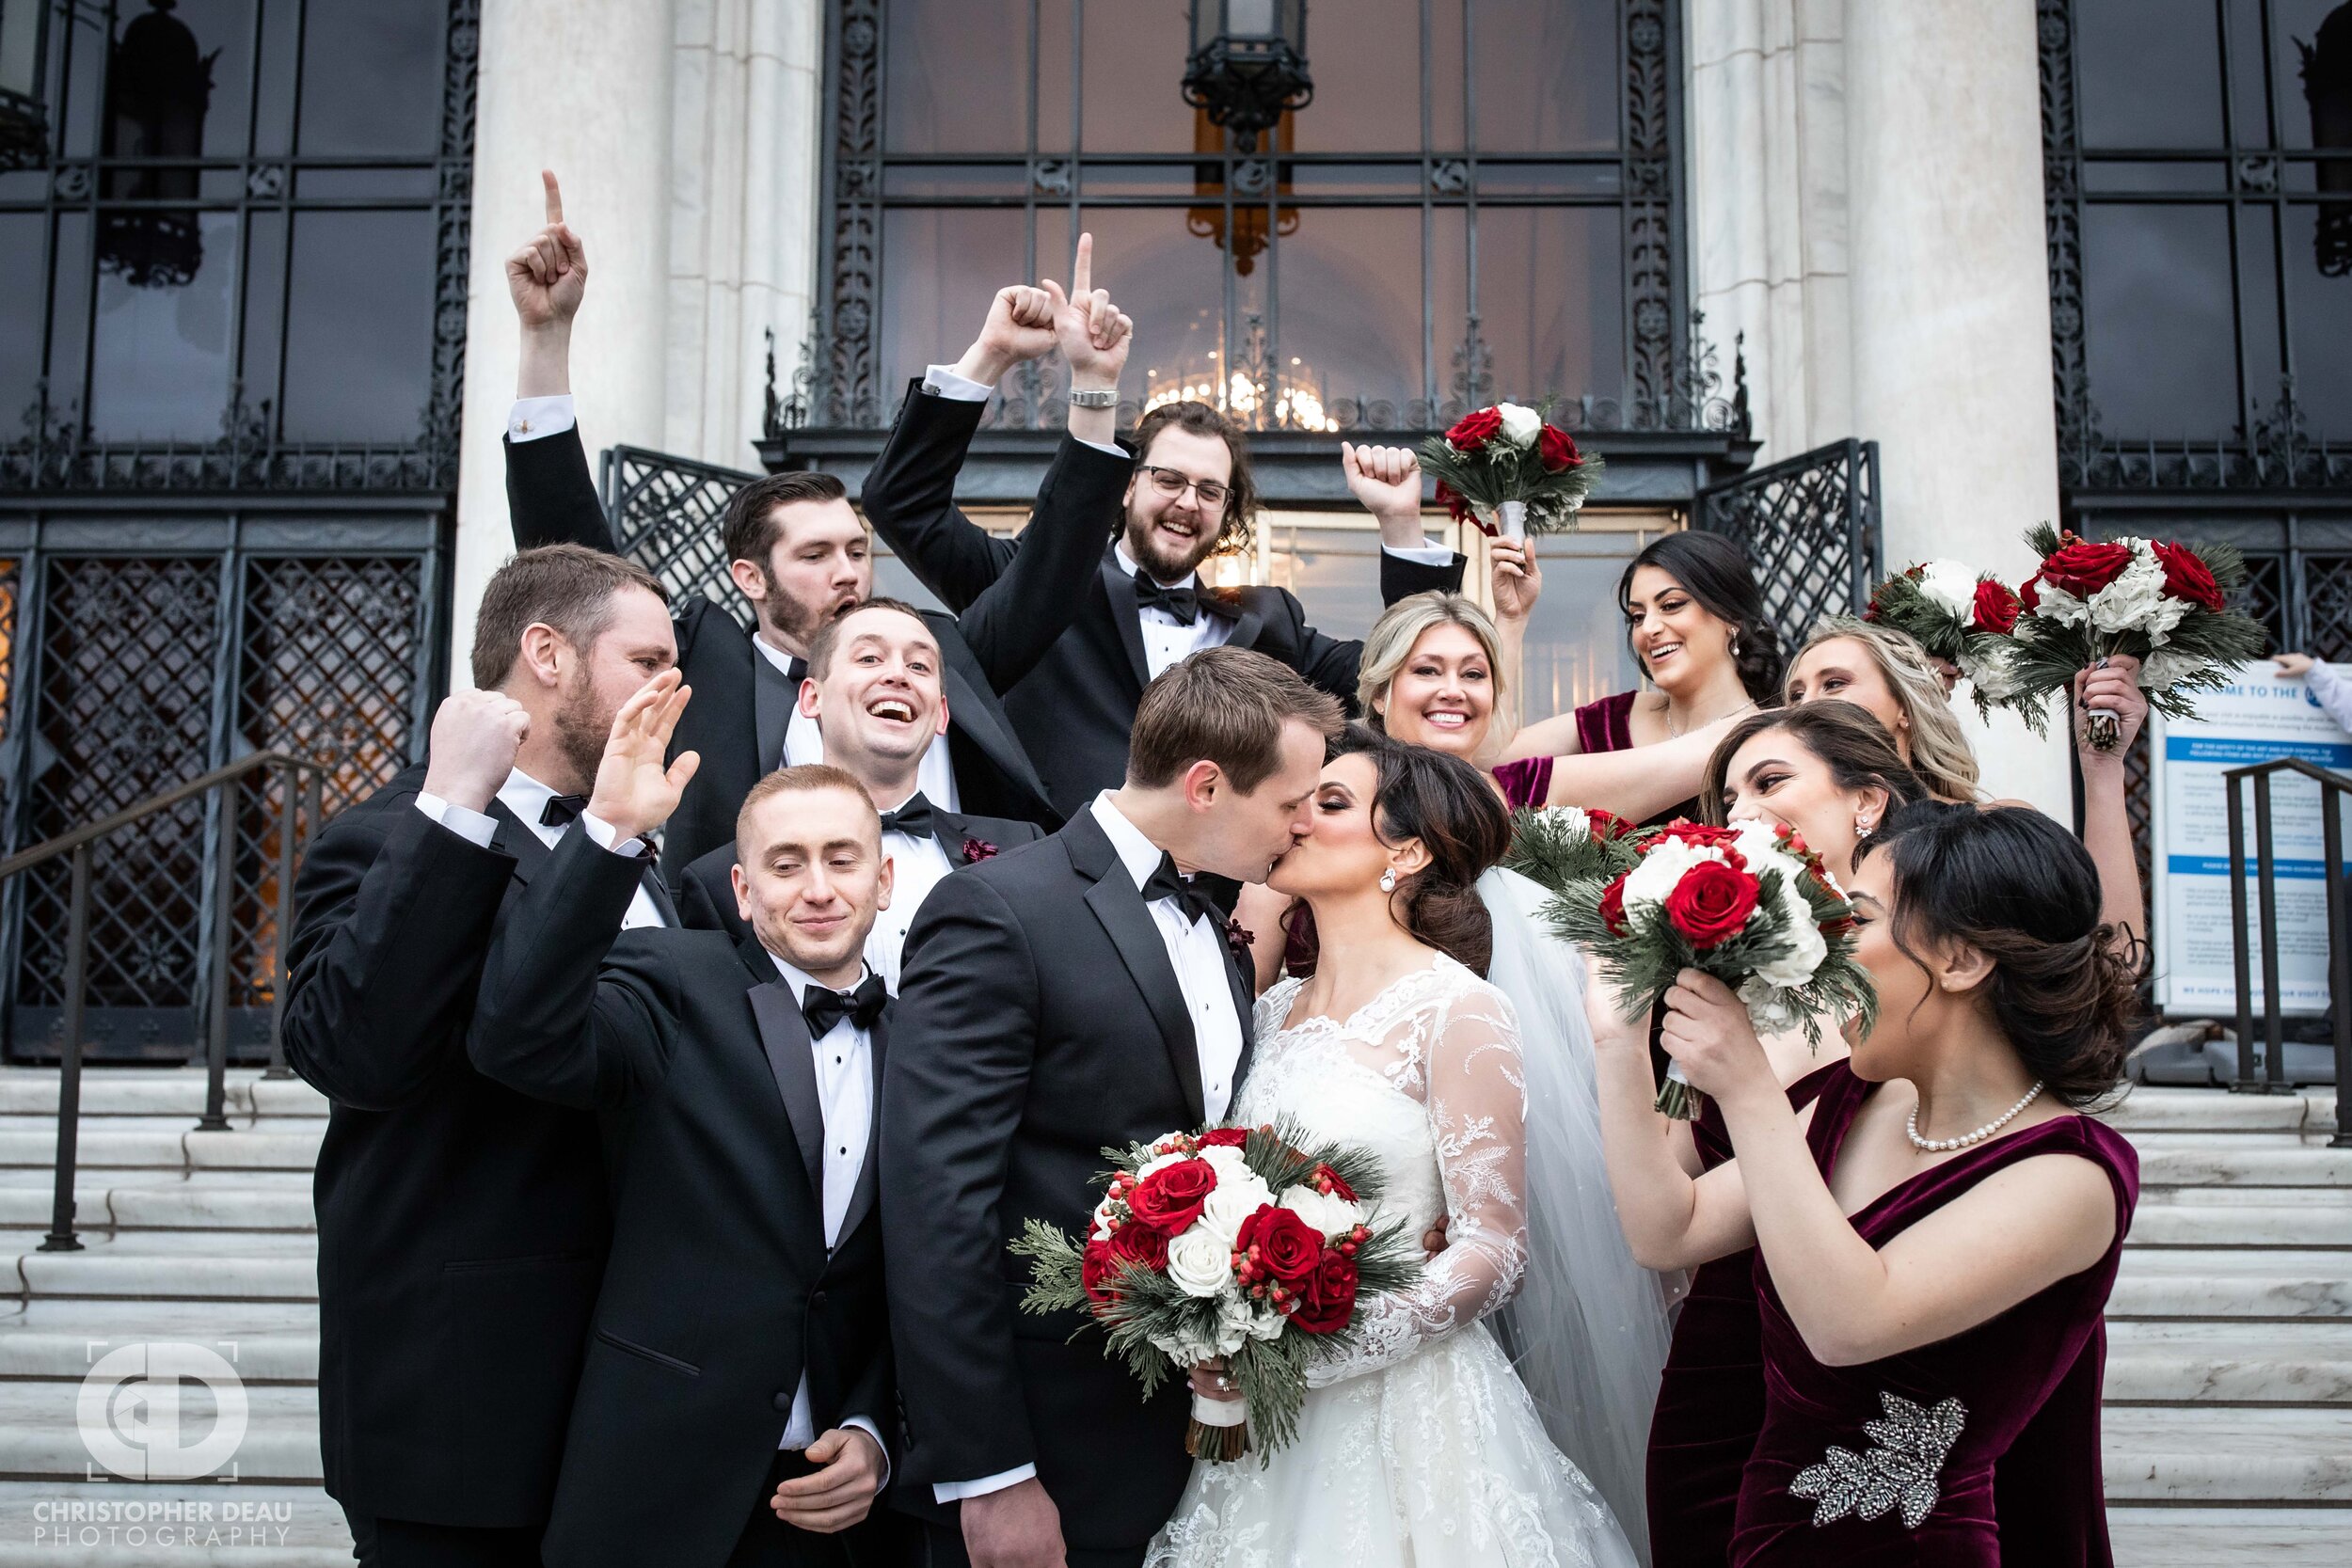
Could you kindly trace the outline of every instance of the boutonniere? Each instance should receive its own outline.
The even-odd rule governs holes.
[[[997,845],[976,837],[966,837],[960,847],[965,863],[975,863],[996,856],[999,852]]]
[[[1235,958],[1245,963],[1249,962],[1255,939],[1254,933],[1243,927],[1236,917],[1230,916],[1226,922],[1225,936],[1229,948]]]

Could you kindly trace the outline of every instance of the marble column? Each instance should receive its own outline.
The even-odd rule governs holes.
[[[518,337],[504,278],[504,258],[545,221],[539,170],[552,167],[563,181],[566,216],[587,246],[591,282],[573,342],[575,395],[591,451],[617,441],[657,447],[663,443],[671,163],[671,56],[675,35],[673,0],[485,0],[482,9],[463,435],[453,617],[453,686],[466,685],[467,656],[482,584],[512,550],[500,446],[515,388]]]
[[[1850,4],[1845,16],[1851,383],[1858,435],[1881,442],[1886,558],[1892,566],[1930,557],[1952,557],[2015,580],[2030,564],[2022,531],[2058,513],[2035,7],[2030,0],[1905,0],[1905,4]],[[2035,743],[2013,720],[1974,737],[1989,788],[2070,818],[2068,761],[2060,739]]]

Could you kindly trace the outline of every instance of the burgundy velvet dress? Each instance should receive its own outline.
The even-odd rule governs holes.
[[[1602,698],[1573,710],[1581,752],[1595,753],[1632,749],[1629,720],[1638,693],[1628,691]],[[1698,820],[1701,804],[1695,796],[1645,819],[1642,826],[1661,825],[1680,819]]]
[[[1765,1420],[1742,1477],[1730,1560],[1736,1568],[1998,1568],[2005,1535],[2018,1547],[2010,1562],[2100,1562],[2107,1558],[2096,1425],[2103,1362],[2102,1322],[2137,1194],[2137,1158],[2122,1136],[2088,1117],[2069,1116],[2002,1135],[1899,1183],[1851,1216],[1859,1234],[1878,1246],[1997,1171],[2037,1154],[2064,1153],[2090,1159],[2107,1174],[2116,1202],[2116,1238],[2101,1259],[1981,1324],[1941,1341],[1862,1366],[1825,1368],[1811,1355],[1782,1305],[1761,1257],[1755,1266],[1765,1375]],[[1838,1063],[1821,1088],[1807,1139],[1826,1179],[1870,1086]],[[2025,1487],[1996,1481],[1996,1466],[2014,1450],[2044,1456],[2065,1467]]]
[[[1650,1430],[1645,1486],[1652,1568],[1723,1568],[1727,1560],[1742,1472],[1763,1423],[1765,1400],[1760,1331],[1752,1247],[1710,1261],[1695,1272],[1675,1324]],[[1708,1098],[1692,1130],[1703,1168],[1713,1169],[1734,1154],[1718,1105]],[[1787,1090],[1793,1109],[1812,1102],[1839,1062],[1805,1074]]]

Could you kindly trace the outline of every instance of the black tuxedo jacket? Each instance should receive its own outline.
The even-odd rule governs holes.
[[[751,935],[750,927],[739,915],[730,876],[738,856],[731,841],[688,865],[679,879],[677,899],[682,923],[689,928],[723,931],[739,942]],[[953,814],[934,806],[933,836],[946,853],[951,867],[960,868],[992,857],[994,853],[1038,840],[1043,833],[1035,824],[1021,820]],[[966,854],[966,844],[972,844],[977,852]]]
[[[546,1519],[610,1224],[595,1118],[527,1099],[474,1071],[464,1053],[483,964],[501,913],[551,858],[537,835],[497,804],[493,847],[481,848],[415,809],[425,768],[417,766],[332,820],[309,848],[296,883],[283,1037],[290,1064],[332,1101],[315,1174],[321,1317],[321,1440],[327,1491],[358,1513],[468,1528],[535,1526]]]
[[[1067,630],[1017,685],[999,686],[1013,728],[1036,762],[1057,812],[1072,818],[1101,790],[1122,783],[1135,712],[1149,673],[1134,580],[1113,560],[1112,542],[1122,519],[1122,489],[1110,493],[1086,530],[1095,547],[1094,569],[1075,585],[1074,615]],[[1012,541],[998,538],[970,520],[953,502],[954,483],[985,405],[927,394],[916,382],[865,483],[862,503],[868,520],[932,593],[954,610],[973,604],[1022,563],[1036,525]],[[1354,708],[1361,653],[1360,641],[1335,641],[1308,625],[1301,602],[1285,589],[1250,586],[1204,594],[1204,610],[1232,622],[1229,645],[1252,648],[1291,667]],[[1430,589],[1459,590],[1464,558],[1442,569],[1406,562],[1383,551],[1380,570],[1384,604]],[[1063,452],[1075,448],[1108,465],[1107,455],[1064,437]]]
[[[900,1501],[921,1513],[935,1482],[978,1480],[1034,1462],[1072,1549],[1138,1550],[1174,1509],[1190,1466],[1182,1448],[1189,1395],[1173,1384],[1147,1402],[1091,1327],[1071,1343],[1078,1315],[1031,1316],[1018,1309],[1029,1265],[1006,1249],[1032,1217],[1082,1236],[1096,1200],[1103,1148],[1200,1125],[1204,1107],[1195,1036],[1175,973],[1148,906],[1091,812],[1080,812],[1057,834],[960,871],[936,885],[911,930],[882,1100],[883,1238],[892,1275],[914,1284],[890,1301],[909,1441]],[[1247,1056],[1251,1002],[1238,964],[1229,976]]]
[[[878,1140],[872,1139],[836,1245],[828,1250],[822,1223],[823,1120],[812,1048],[797,998],[762,948],[709,931],[618,931],[637,864],[576,834],[566,839],[492,942],[469,1049],[478,1069],[515,1090],[575,1113],[603,1112],[613,1160],[612,1230],[543,1554],[553,1566],[723,1565],[762,1488],[805,1370],[817,1433],[864,1414],[887,1434],[897,1429],[877,1203]],[[887,1015],[870,1032],[878,1071],[892,1030]]]
[[[961,806],[986,815],[1057,824],[1051,798],[996,696],[1035,667],[1067,622],[1061,613],[1093,568],[1100,543],[1089,520],[1115,508],[1126,480],[1127,465],[1067,438],[1042,490],[1032,528],[1045,544],[1025,574],[1008,574],[999,592],[961,601],[961,614],[925,613],[944,657],[943,686],[951,718],[950,752]],[[698,593],[673,603],[679,662],[695,697],[678,724],[672,752],[699,751],[702,763],[663,838],[661,872],[675,882],[686,865],[733,837],[737,811],[754,783],[777,766],[796,690],[755,648],[737,615]],[[576,430],[506,447],[510,515],[518,549],[568,541],[612,553],[616,547]]]

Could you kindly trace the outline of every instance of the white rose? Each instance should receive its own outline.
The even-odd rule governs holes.
[[[1573,836],[1580,839],[1591,837],[1590,815],[1583,809],[1571,806],[1543,807],[1536,815],[1543,822],[1565,829]]]
[[[1534,410],[1513,403],[1502,403],[1495,405],[1502,421],[1500,433],[1502,439],[1516,448],[1525,449],[1535,443],[1543,421]]]
[[[1679,839],[1663,840],[1645,854],[1628,877],[1623,892],[1623,903],[1629,919],[1639,911],[1660,907],[1688,869],[1704,861],[1720,861],[1724,858],[1720,850],[1710,847],[1693,845]]]
[[[1931,603],[1964,624],[1973,614],[1977,576],[1964,566],[1952,561],[1933,561],[1926,563],[1916,583],[1920,592]]]
[[[1099,1240],[1108,1236],[1111,1222],[1115,1215],[1115,1207],[1112,1199],[1106,1196],[1096,1208],[1093,1213],[1089,1234],[1090,1239]]]
[[[1171,1164],[1197,1157],[1178,1151],[1157,1156],[1148,1160],[1137,1168],[1136,1175],[1137,1181],[1150,1175]]]
[[[1812,917],[1809,905],[1791,879],[1781,881],[1778,903],[1787,929],[1785,952],[1756,967],[1756,974],[1772,986],[1785,988],[1800,986],[1809,981],[1827,954],[1827,942]]]
[[[1273,1203],[1274,1196],[1263,1179],[1245,1169],[1237,1174],[1220,1171],[1218,1184],[1205,1201],[1198,1227],[1204,1227],[1220,1238],[1229,1250],[1243,1222],[1260,1208]]]
[[[2187,605],[2166,595],[2163,591],[2164,574],[2160,563],[2145,546],[2135,543],[2133,562],[2117,578],[2092,595],[2086,608],[2091,624],[2102,631],[2143,630],[2159,644],[2186,612]]]
[[[1327,1195],[1309,1185],[1302,1184],[1290,1187],[1280,1196],[1279,1206],[1297,1214],[1303,1222],[1319,1232],[1327,1242],[1336,1241],[1361,1222],[1362,1211],[1359,1205],[1333,1195]]]
[[[1202,1299],[1215,1298],[1233,1284],[1231,1238],[1221,1238],[1210,1227],[1197,1224],[1168,1242],[1167,1276],[1188,1295]]]

